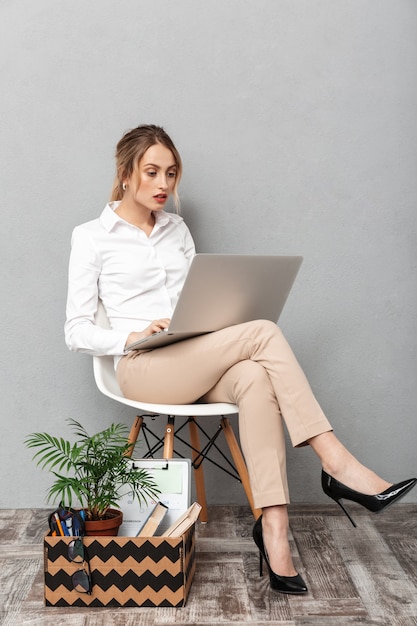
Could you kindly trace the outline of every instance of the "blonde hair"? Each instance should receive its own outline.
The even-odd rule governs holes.
[[[112,201],[117,201],[122,200],[124,194],[123,185],[123,181],[131,176],[139,164],[146,151],[152,146],[156,144],[160,144],[171,150],[176,166],[176,174],[175,185],[173,191],[174,202],[178,213],[179,207],[178,186],[182,172],[182,163],[179,153],[171,139],[162,127],[154,125],[141,125],[136,128],[126,132],[116,146],[116,177],[113,186],[110,199]]]

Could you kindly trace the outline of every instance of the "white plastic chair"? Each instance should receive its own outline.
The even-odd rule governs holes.
[[[133,424],[129,436],[129,441],[132,445],[132,451],[141,430],[150,432],[154,435],[147,427],[143,417],[148,416],[167,415],[167,422],[163,439],[157,437],[157,445],[151,448],[148,442],[148,457],[163,446],[163,458],[172,458],[174,454],[174,438],[178,439],[190,447],[192,464],[193,465],[197,499],[202,507],[200,521],[207,522],[208,518],[204,476],[202,464],[203,460],[207,460],[219,467],[239,480],[242,484],[255,519],[259,516],[261,511],[254,506],[247,469],[233,430],[226,415],[238,414],[238,406],[228,403],[215,403],[205,404],[201,403],[178,405],[158,404],[138,402],[124,397],[117,382],[114,369],[113,358],[108,356],[94,356],[93,361],[94,377],[98,388],[104,395],[118,402],[140,411]],[[221,416],[219,428],[213,437],[208,436],[198,423],[197,417]],[[189,429],[190,442],[185,442],[178,434],[179,430],[175,431],[175,416],[186,416]],[[215,444],[217,436],[223,432],[235,466],[223,454]],[[215,447],[229,465],[232,471],[220,465],[209,456],[211,447]],[[95,322],[102,327],[109,326],[103,307],[100,303]],[[199,433],[203,432],[208,441],[202,450]]]

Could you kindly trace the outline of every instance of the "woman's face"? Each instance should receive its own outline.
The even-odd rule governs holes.
[[[159,210],[163,209],[170,195],[174,190],[177,174],[175,160],[171,151],[161,144],[153,144],[144,154],[138,166],[137,171],[128,182],[128,187],[134,198],[135,203],[144,209],[151,211]]]

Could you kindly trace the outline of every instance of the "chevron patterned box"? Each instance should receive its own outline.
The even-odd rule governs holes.
[[[82,537],[85,552],[84,563],[70,561],[68,551],[69,545],[75,538],[44,536],[45,606],[104,607],[108,606],[137,607],[181,607],[185,605],[190,589],[195,570],[195,524],[183,536],[174,538],[156,537]],[[91,571],[91,595],[74,589],[80,570]]]

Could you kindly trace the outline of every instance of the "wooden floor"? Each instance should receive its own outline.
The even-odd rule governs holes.
[[[325,506],[294,505],[290,507],[291,543],[295,564],[309,586],[309,594],[305,596],[287,596],[270,591],[267,576],[260,578],[258,556],[251,537],[252,519],[247,507],[210,507],[210,522],[197,528],[197,570],[187,605],[181,609],[158,608],[112,609],[47,608],[43,606],[42,538],[45,531],[46,510],[0,510],[0,625],[116,626],[209,625],[290,625],[339,626],[357,624],[401,626],[417,625],[417,505],[399,504],[378,517],[352,504],[350,508],[359,526],[355,530],[338,508],[330,504]]]

